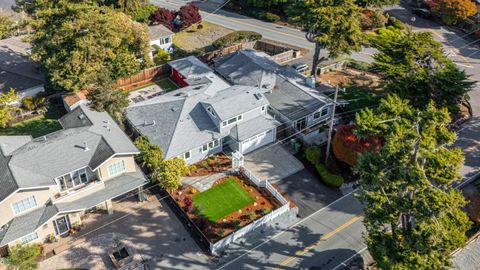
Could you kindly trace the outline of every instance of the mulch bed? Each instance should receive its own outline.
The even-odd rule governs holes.
[[[259,188],[246,177],[240,174],[233,176],[228,176],[221,179],[214,183],[212,187],[220,184],[230,179],[234,179],[240,186],[254,198],[255,202],[244,207],[225,216],[214,222],[210,222],[207,218],[203,217],[200,211],[196,211],[191,197],[199,192],[195,188],[188,186],[171,194],[176,202],[203,233],[208,238],[210,242],[216,242],[233,232],[243,227],[260,218],[281,206],[281,204],[266,188]]]
[[[232,162],[230,158],[223,154],[219,154],[221,155],[216,155],[212,156],[193,165],[192,166],[190,171],[189,176],[193,177],[198,176],[205,176],[213,173],[225,171],[230,170]]]

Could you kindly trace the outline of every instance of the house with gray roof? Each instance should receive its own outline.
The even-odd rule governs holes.
[[[157,49],[161,49],[165,51],[170,52],[172,51],[173,41],[174,32],[173,32],[161,24],[159,24],[155,25],[149,26],[150,41],[151,51],[152,56],[153,58],[153,54]]]
[[[231,85],[216,74],[206,65],[192,56],[170,62],[173,71],[186,86],[180,89],[128,107],[126,111],[128,125],[136,134],[147,136],[151,142],[159,145],[162,149],[166,158],[183,157],[189,165],[214,154],[221,152],[226,148],[243,153],[247,153],[275,141],[276,137],[276,129],[281,123],[267,113],[269,104],[262,90],[256,87],[241,85]]]
[[[132,191],[140,188],[148,182],[134,160],[134,155],[139,153],[138,149],[107,113],[92,111],[83,104],[60,119],[62,130],[34,139],[30,136],[0,136],[0,224],[0,248],[17,243],[41,243],[51,236],[60,237],[68,233],[74,224],[81,223],[83,214],[92,208],[103,208],[111,212],[111,200]]]
[[[313,133],[318,133],[319,127],[325,123],[331,116],[333,101],[315,89],[311,88],[306,82],[306,77],[298,73],[292,68],[288,66],[283,66],[277,63],[268,55],[262,52],[249,49],[243,49],[222,57],[214,59],[214,67],[215,71],[231,84],[250,86],[260,89],[264,94],[269,103],[269,111],[274,117],[290,127],[295,131],[301,133],[303,137]]]

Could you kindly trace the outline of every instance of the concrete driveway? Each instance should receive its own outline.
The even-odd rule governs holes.
[[[302,163],[280,145],[278,144],[271,144],[245,155],[245,161],[244,166],[255,175],[262,180],[266,179],[273,183],[301,171],[304,167]]]

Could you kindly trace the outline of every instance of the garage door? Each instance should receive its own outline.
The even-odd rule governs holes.
[[[242,153],[245,154],[259,148],[272,142],[273,142],[274,138],[274,133],[272,129],[268,131],[252,137],[242,142]]]

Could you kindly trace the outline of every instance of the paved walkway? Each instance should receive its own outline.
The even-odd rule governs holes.
[[[197,189],[198,191],[202,192],[212,187],[213,184],[220,179],[228,175],[224,173],[215,173],[208,175],[204,176],[192,177],[186,177],[182,178],[182,183],[188,185],[190,185]]]

